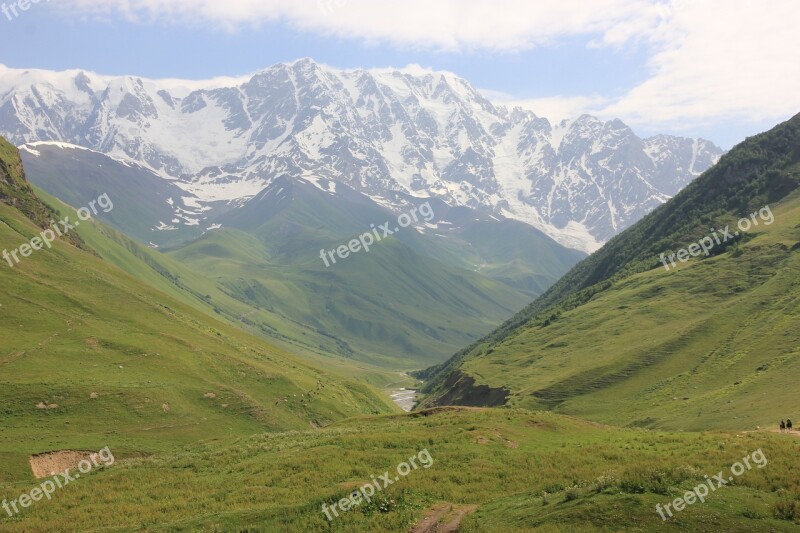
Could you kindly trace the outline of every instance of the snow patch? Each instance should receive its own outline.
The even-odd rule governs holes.
[[[38,151],[30,147],[26,144],[19,147],[19,150],[24,151],[25,151],[36,157],[37,157],[41,156],[41,152]]]

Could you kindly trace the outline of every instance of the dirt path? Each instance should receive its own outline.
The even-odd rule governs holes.
[[[443,503],[435,506],[427,511],[425,517],[410,530],[410,533],[455,533],[464,517],[473,512],[477,509],[477,505],[456,505],[447,503]]]
[[[800,438],[800,431],[792,430],[794,431],[788,432],[783,432],[779,429],[773,429],[768,431],[775,433],[788,434],[788,435],[796,438]]]

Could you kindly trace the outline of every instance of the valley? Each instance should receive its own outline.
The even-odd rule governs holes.
[[[125,0],[0,1],[0,533],[585,533],[789,533],[800,528],[800,62],[800,12],[793,2],[626,0],[595,2],[284,0]]]
[[[612,266],[603,262],[603,251],[577,266],[530,307],[466,352],[445,363],[410,376],[310,351],[284,337],[279,348],[234,327],[264,311],[258,306],[249,307],[206,274],[221,271],[228,255],[217,254],[206,271],[184,267],[192,262],[183,250],[164,254],[135,242],[99,220],[82,225],[72,238],[26,260],[25,270],[2,269],[2,437],[3,463],[0,496],[9,501],[31,484],[27,456],[53,450],[111,449],[119,460],[71,485],[45,506],[0,520],[2,531],[56,531],[58,520],[81,520],[85,529],[206,530],[404,530],[428,515],[428,523],[456,521],[459,531],[514,530],[606,530],[608,524],[635,529],[663,527],[677,531],[705,522],[731,531],[792,530],[798,481],[789,473],[796,463],[798,440],[766,429],[792,405],[795,293],[800,216],[798,165],[793,152],[781,157],[781,143],[798,132],[798,117],[738,147],[694,186],[607,245],[627,250]],[[756,200],[743,199],[747,206],[769,200],[775,222],[710,257],[666,272],[644,245],[627,244],[666,215],[689,219],[670,210],[707,209],[707,203],[695,204],[729,167],[749,169],[727,185],[733,190],[751,187]],[[16,150],[3,144],[6,189],[0,211],[2,246],[30,237],[37,225],[11,205],[24,205],[28,213],[68,214],[72,208],[41,190],[38,194],[25,183]],[[335,503],[353,484],[423,448],[434,458],[430,470],[398,479],[377,496],[328,522],[319,505]],[[769,458],[705,500],[663,520],[655,507],[751,452]],[[85,511],[90,493],[106,495],[91,505],[127,510],[122,515]],[[41,367],[60,368],[57,382],[35,378]],[[676,245],[696,233],[689,224],[670,237]],[[773,403],[764,382],[783,390],[782,403]],[[196,242],[230,248],[236,239],[208,239]],[[166,499],[171,505],[141,506],[129,502]],[[190,500],[181,488],[203,486]],[[596,277],[591,268],[602,268],[610,282]],[[669,368],[690,368],[664,380]],[[503,408],[450,407],[485,403]],[[446,377],[457,371],[459,386]],[[747,284],[736,273],[750,271]],[[718,213],[714,226],[729,219]],[[92,278],[90,292],[81,281]],[[364,257],[382,257],[378,249]]]

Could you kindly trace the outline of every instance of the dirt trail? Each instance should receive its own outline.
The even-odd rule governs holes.
[[[796,431],[794,430],[790,432],[781,431],[780,429],[773,429],[768,431],[775,433],[780,433],[784,434],[784,433],[796,438],[800,438],[800,431]]]
[[[456,505],[447,503],[443,503],[435,506],[428,511],[423,519],[418,522],[413,528],[408,531],[411,533],[455,533],[458,529],[463,518],[477,509],[477,505]]]

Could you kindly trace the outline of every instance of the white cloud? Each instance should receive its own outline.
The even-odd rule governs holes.
[[[527,99],[519,99],[505,93],[489,90],[480,90],[483,94],[493,102],[512,107],[519,107],[532,111],[541,117],[547,118],[552,123],[557,123],[565,119],[574,118],[583,114],[602,115],[602,110],[608,103],[608,99],[599,95],[591,96],[556,96]]]
[[[775,0],[768,3],[758,3],[748,0],[732,0],[723,4],[706,0],[682,1],[649,38],[654,44],[654,52],[649,62],[652,72],[650,77],[603,110],[604,114],[622,117],[633,124],[653,124],[683,121],[699,123],[722,118],[738,118],[750,121],[785,118],[800,111],[800,62],[796,53],[800,45],[800,11],[794,0]]]
[[[62,0],[61,4],[67,8],[104,16],[116,12],[135,20],[165,20],[177,23],[194,22],[208,22],[230,29],[242,26],[280,20],[304,29],[345,38],[357,38],[374,42],[387,42],[404,46],[452,51],[475,49],[506,51],[521,50],[553,41],[566,35],[601,34],[621,24],[625,24],[648,4],[645,0],[547,0],[391,0],[71,0]]]
[[[634,125],[697,125],[732,119],[751,121],[785,118],[800,110],[800,62],[796,56],[800,45],[800,13],[795,0],[772,0],[768,3],[747,0],[551,0],[280,0],[61,0],[63,8],[104,17],[117,13],[133,19],[212,25],[233,31],[241,27],[279,21],[310,32],[373,43],[387,43],[402,47],[460,53],[475,51],[510,53],[555,44],[566,38],[585,38],[588,46],[622,50],[643,46],[649,55],[644,81],[618,95],[548,96],[518,102],[544,116],[592,112],[604,117],[618,117]]]

